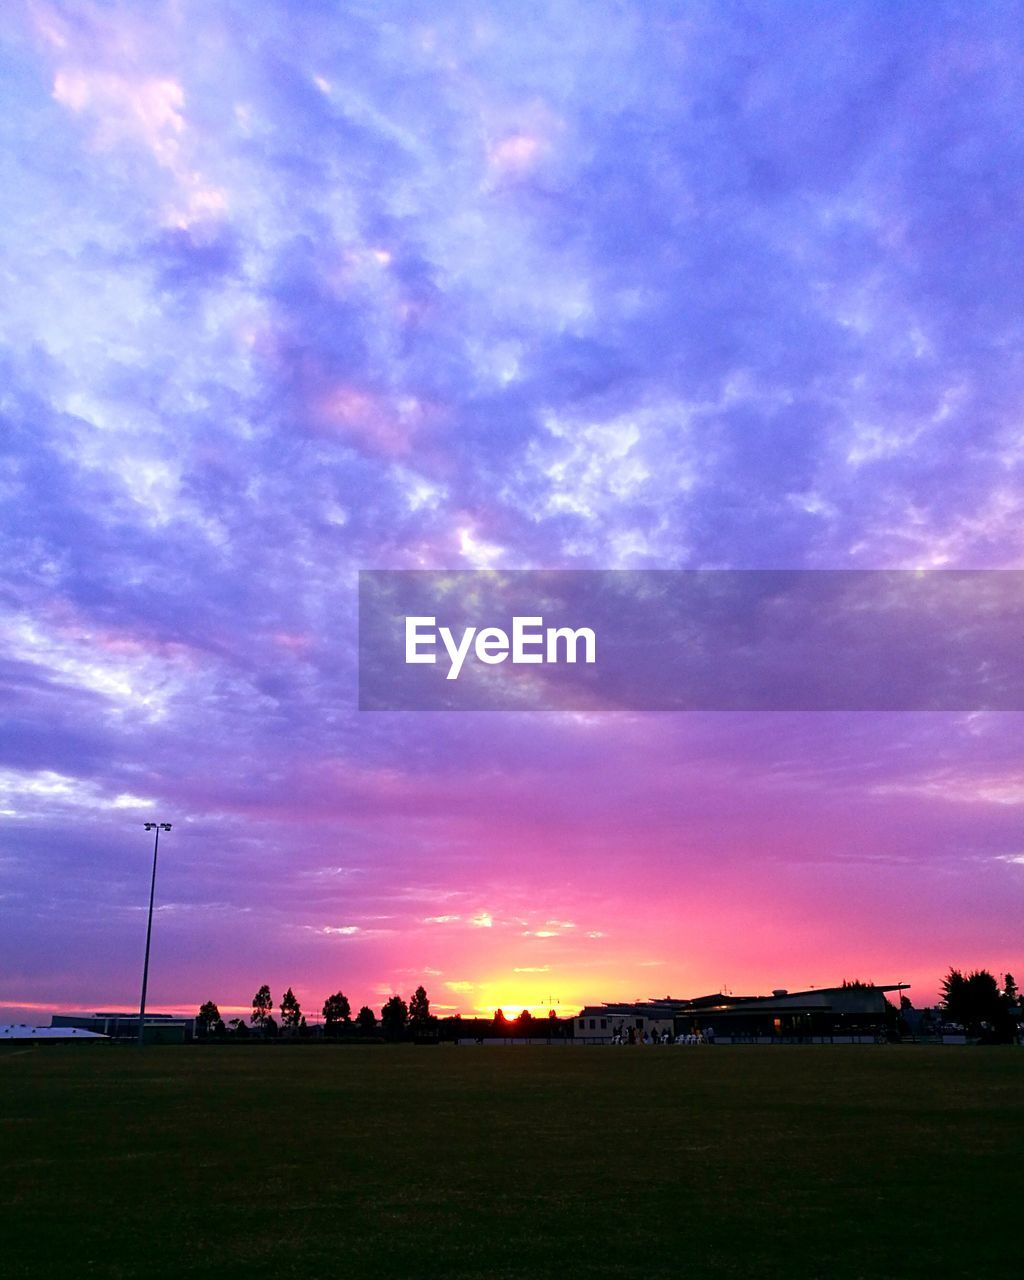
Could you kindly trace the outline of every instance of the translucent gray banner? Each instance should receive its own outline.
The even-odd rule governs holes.
[[[791,571],[374,571],[359,573],[359,706],[365,710],[885,710],[920,711],[1024,710],[1024,571],[795,570]]]

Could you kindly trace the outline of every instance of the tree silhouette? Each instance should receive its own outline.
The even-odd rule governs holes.
[[[397,995],[392,995],[382,1008],[381,1015],[382,1030],[386,1038],[396,1040],[401,1038],[405,1031],[408,1019],[408,1009],[405,1002]]]
[[[205,1037],[225,1028],[219,1012],[218,1006],[212,1001],[206,1001],[199,1008],[196,1020],[197,1035]]]
[[[376,1032],[377,1027],[377,1023],[375,1015],[369,1007],[364,1005],[360,1008],[355,1021],[360,1034],[367,1036],[372,1035]]]
[[[270,1016],[273,1005],[269,985],[263,984],[252,999],[252,1010],[251,1021],[253,1026],[264,1030],[267,1020]]]
[[[302,1019],[301,1007],[290,986],[282,999],[280,1010],[282,1027],[291,1030],[298,1028]]]
[[[962,1026],[971,1034],[994,1039],[1008,1039],[1011,1033],[1010,1001],[1005,993],[1001,991],[994,976],[986,970],[975,970],[966,975],[952,967],[942,981],[942,1005],[944,1013],[949,1020]]]
[[[325,1030],[328,1035],[337,1034],[339,1028],[350,1023],[351,1019],[351,1009],[349,1001],[345,995],[340,991],[332,995],[328,996],[323,1005],[322,1013],[325,1023]]]
[[[431,1022],[429,1000],[425,989],[421,984],[416,989],[410,1001],[408,1011],[410,1027],[415,1031],[421,1031],[427,1028]]]

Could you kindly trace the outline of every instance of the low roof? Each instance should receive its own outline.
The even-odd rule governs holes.
[[[768,996],[736,996],[719,993],[693,998],[652,998],[646,1001],[606,1003],[600,1006],[588,1005],[577,1015],[614,1017],[640,1015],[653,1019],[665,1019],[676,1016],[706,1015],[755,1012],[814,1010],[827,1010],[837,997],[871,993],[909,990],[909,983],[895,984],[866,984],[813,988],[796,991],[778,989]]]
[[[876,984],[872,983],[825,986],[798,990],[776,989],[769,994],[753,996],[736,996],[719,993],[693,998],[676,998],[672,997],[652,998],[647,1003],[695,1006],[713,1003],[725,1003],[730,1005],[748,1003],[763,1004],[774,1000],[807,997],[815,998],[834,993],[851,993],[873,991],[887,992],[910,990],[910,984],[905,982],[896,984]]]
[[[137,1021],[139,1016],[138,1010],[132,1011],[103,1011],[92,1014],[72,1014],[63,1016],[73,1016],[97,1019],[133,1019]],[[147,1023],[161,1021],[166,1022],[193,1021],[193,1015],[181,1014],[152,1013],[147,1011],[145,1017]]]
[[[0,1024],[0,1039],[104,1039],[109,1038],[101,1034],[79,1028],[68,1027],[34,1026],[26,1024]]]

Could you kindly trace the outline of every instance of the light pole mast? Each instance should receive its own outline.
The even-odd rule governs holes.
[[[138,1037],[138,1044],[142,1046],[144,1039],[144,1026],[152,925],[154,903],[159,837],[161,830],[170,832],[171,823],[145,822],[145,831],[155,831],[153,859],[144,963],[141,992]]]

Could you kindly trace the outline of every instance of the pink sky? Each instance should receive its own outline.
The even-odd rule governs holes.
[[[769,32],[731,6],[560,5],[528,24],[502,4],[475,21],[443,3],[395,22],[367,7],[14,5],[4,30],[5,132],[0,230],[7,273],[0,331],[0,684],[0,1001],[12,1014],[134,1006],[139,991],[150,851],[144,820],[173,821],[160,863],[150,996],[153,1008],[246,1008],[259,984],[295,989],[309,1012],[340,987],[356,1006],[425,984],[437,1009],[479,1010],[729,990],[752,993],[853,979],[911,983],[915,1003],[931,1002],[948,966],[1022,970],[1024,734],[1014,714],[360,714],[356,694],[356,574],[366,568],[1020,568],[1024,563],[1021,307],[1022,29],[1013,7],[978,6],[968,46],[955,8],[776,6]]]

